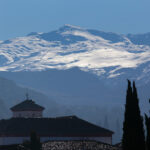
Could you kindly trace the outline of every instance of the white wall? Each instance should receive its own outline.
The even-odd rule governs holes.
[[[0,145],[7,145],[16,144],[20,144],[24,141],[29,140],[29,137],[0,137]]]
[[[15,118],[19,117],[30,118],[41,118],[42,116],[42,111],[16,111],[18,112],[13,112],[13,117]]]
[[[52,140],[60,141],[63,140],[94,140],[104,142],[102,143],[112,144],[112,138],[110,137],[88,137],[90,138],[86,137],[42,137],[40,138],[41,142],[44,142]],[[8,145],[15,144],[19,144],[23,143],[23,141],[29,140],[29,137],[0,137],[0,145]]]

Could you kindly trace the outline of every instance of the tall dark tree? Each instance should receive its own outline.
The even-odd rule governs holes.
[[[122,144],[123,150],[132,150],[132,140],[131,142],[132,137],[130,135],[132,130],[131,126],[133,118],[132,113],[132,90],[131,83],[128,79],[128,86],[126,96],[125,112],[125,117],[123,125],[123,133]]]
[[[134,106],[133,110],[135,114],[134,113],[135,119],[134,117],[135,132],[135,138],[136,150],[145,150],[145,136],[144,132],[143,119],[141,115],[139,105],[139,101],[137,91],[135,84],[135,82],[133,82],[133,94]]]
[[[145,150],[145,139],[144,135],[143,120],[140,113],[139,102],[137,92],[135,85],[135,82],[133,82],[133,88],[132,90],[131,83],[128,79],[128,85],[126,97],[125,112],[125,117],[123,127],[123,137],[122,142],[123,150]]]
[[[40,138],[37,136],[36,132],[32,131],[30,135],[30,149],[33,150],[41,150],[41,146],[42,147],[40,142]]]
[[[146,138],[146,150],[150,150],[150,117],[148,117],[145,113],[145,123],[147,132],[145,133],[147,133]]]

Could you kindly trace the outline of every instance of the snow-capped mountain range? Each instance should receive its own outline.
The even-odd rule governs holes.
[[[39,71],[51,69],[53,68],[62,70],[77,67],[84,71],[90,71],[95,73],[99,76],[104,76],[108,78],[113,78],[127,73],[125,71],[126,69],[135,70],[139,69],[141,65],[142,67],[138,75],[136,75],[136,79],[140,79],[144,76],[148,74],[150,70],[150,33],[145,34],[131,35],[133,34],[124,35],[108,32],[101,32],[103,31],[84,29],[76,26],[68,25],[64,25],[64,26],[55,31],[50,32],[46,33],[36,33],[34,32],[24,37],[20,37],[4,41],[0,41],[0,71]]]
[[[24,96],[24,92],[26,88],[32,89],[29,94],[33,99],[38,100],[46,106],[48,110],[48,115],[69,114],[75,114],[80,117],[94,122],[99,121],[103,123],[105,116],[108,116],[111,127],[115,132],[116,129],[115,120],[123,120],[124,107],[127,84],[126,79],[136,80],[141,109],[145,114],[149,109],[148,100],[150,97],[150,47],[150,33],[140,34],[128,34],[126,35],[100,31],[98,30],[84,29],[80,27],[69,25],[65,25],[56,31],[52,31],[47,33],[38,33],[34,32],[23,37],[19,37],[3,41],[0,41],[0,103],[2,109],[4,102],[6,109],[10,104],[14,104],[13,100],[17,99],[21,100]],[[18,85],[11,84],[11,79]]]

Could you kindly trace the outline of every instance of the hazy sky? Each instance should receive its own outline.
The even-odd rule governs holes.
[[[76,25],[87,28],[97,29],[105,31],[110,31],[120,33],[137,33],[150,32],[150,0],[0,0],[0,16],[1,20],[0,25],[0,40],[12,38],[18,36],[22,36],[34,31],[41,32],[47,32],[56,29],[65,24],[69,24]]]

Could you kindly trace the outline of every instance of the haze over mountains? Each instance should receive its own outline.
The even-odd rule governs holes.
[[[26,88],[32,89],[30,92],[32,98],[37,99],[39,103],[44,104],[49,110],[46,114],[50,116],[64,114],[75,114],[86,119],[102,125],[104,121],[107,117],[111,118],[109,121],[111,128],[115,128],[116,120],[122,120],[123,115],[122,111],[125,103],[126,79],[136,80],[138,87],[140,102],[143,111],[147,111],[148,98],[150,97],[149,91],[150,87],[150,33],[140,34],[134,35],[130,34],[126,35],[122,35],[114,33],[88,29],[82,29],[82,28],[70,25],[65,25],[57,30],[46,33],[39,33],[33,32],[24,37],[18,37],[14,39],[10,39],[5,41],[0,41],[0,76],[5,78],[0,80],[0,85],[5,82],[5,87],[1,85],[1,93],[0,97],[6,108],[15,103],[15,99],[23,99]],[[14,83],[10,85],[11,81],[6,79],[10,79],[17,83],[17,85]],[[14,92],[13,89],[17,89]]]
[[[97,99],[106,99],[110,102],[113,97],[111,93],[112,90],[119,90],[127,78],[132,80],[136,80],[140,86],[144,86],[149,83],[150,61],[150,33],[133,35],[132,34],[122,35],[114,33],[88,29],[82,29],[82,28],[70,25],[65,25],[56,31],[52,31],[48,33],[39,33],[33,32],[24,37],[20,37],[0,42],[0,66],[1,76],[14,80],[20,84],[34,88],[43,92],[49,96],[56,95],[58,99],[64,97],[69,94],[73,98],[78,97],[77,100],[69,101],[72,104],[80,99],[85,99],[90,103],[89,97],[98,101]],[[118,97],[119,101],[115,100],[115,102],[120,102],[120,96]],[[102,94],[100,97],[96,98],[98,94]],[[89,94],[87,99],[87,93]],[[110,94],[106,93],[109,91]]]

